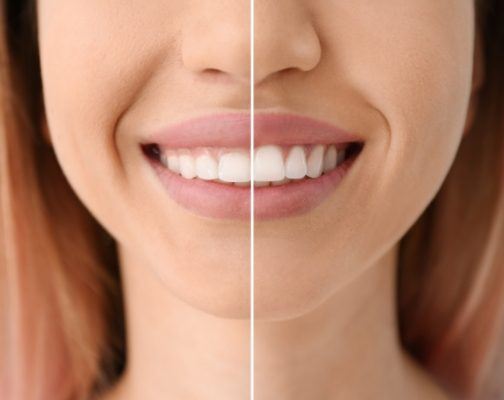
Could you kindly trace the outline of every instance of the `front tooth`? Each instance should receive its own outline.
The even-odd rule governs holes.
[[[255,152],[254,167],[254,181],[282,181],[285,177],[285,171],[282,151],[279,146],[271,145],[265,145],[257,148]]]
[[[178,155],[174,152],[169,152],[166,157],[168,169],[176,173],[180,173],[179,159]]]
[[[322,172],[323,166],[324,145],[317,145],[313,147],[307,160],[307,176],[312,178],[316,178],[320,176]]]
[[[248,154],[243,152],[230,152],[222,155],[219,160],[218,175],[219,179],[226,182],[250,182],[250,159]]]
[[[290,151],[286,160],[285,169],[285,174],[286,178],[293,179],[300,179],[304,178],[307,172],[306,158],[304,148],[301,146],[294,146]]]
[[[179,162],[180,172],[183,177],[187,179],[191,179],[196,177],[196,171],[194,159],[188,152],[181,152],[179,156]]]
[[[212,180],[218,178],[218,166],[216,161],[211,155],[207,154],[201,154],[196,158],[196,162],[195,167],[198,178],[205,180]]]
[[[329,146],[325,154],[324,159],[324,166],[323,171],[325,172],[333,170],[336,167],[337,163],[337,151],[335,145],[330,145],[332,146]]]

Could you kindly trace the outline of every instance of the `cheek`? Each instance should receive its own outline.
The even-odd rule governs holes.
[[[345,81],[350,82],[383,117],[383,131],[370,139],[368,151],[370,169],[361,194],[373,193],[373,205],[369,204],[368,195],[361,197],[360,210],[366,210],[367,217],[382,213],[386,218],[368,218],[365,223],[368,227],[380,231],[387,238],[398,238],[414,221],[439,189],[453,161],[462,137],[471,87],[474,27],[474,7],[471,0],[448,0],[440,2],[427,0],[409,1],[389,0],[371,5],[366,2],[342,2],[340,13],[348,19],[341,18],[342,25],[325,23],[332,66],[341,67]],[[368,222],[375,220],[376,226]]]
[[[426,181],[438,180],[452,160],[462,135],[470,92],[474,28],[474,11],[471,1],[450,0],[441,2],[427,1],[402,2],[391,10],[386,10],[382,18],[367,21],[368,30],[380,32],[360,50],[359,64],[352,67],[362,89],[369,101],[382,113],[387,124],[390,147],[390,166],[424,171]],[[370,37],[370,33],[362,36]]]
[[[130,198],[127,194],[127,181],[124,173],[123,156],[117,149],[116,126],[120,118],[126,111],[161,56],[170,56],[170,41],[159,41],[160,35],[173,36],[177,27],[175,18],[170,26],[171,32],[156,27],[163,26],[154,19],[161,19],[164,12],[155,9],[154,3],[142,4],[134,0],[126,4],[116,1],[70,1],[47,0],[40,2],[38,9],[39,44],[45,107],[52,143],[59,161],[71,185],[82,200],[101,222],[113,231],[124,231],[116,227],[125,225],[123,216],[131,214]],[[144,12],[137,13],[140,6]]]
[[[47,0],[39,9],[39,45],[46,114],[54,150],[66,176],[78,196],[99,222],[128,250],[127,257],[140,257],[139,264],[145,264],[161,278],[169,289],[188,302],[212,312],[228,315],[243,315],[247,310],[249,248],[249,224],[218,224],[198,219],[167,203],[166,199],[152,190],[149,182],[144,180],[147,174],[142,168],[146,167],[133,131],[117,129],[117,125],[127,117],[147,122],[146,114],[135,114],[139,104],[149,103],[147,109],[177,114],[177,104],[190,103],[180,86],[188,82],[178,78],[175,61],[178,36],[185,15],[181,10],[182,1],[156,1],[84,0],[68,1]]]
[[[309,302],[317,304],[336,290],[354,279],[393,246],[413,224],[440,187],[452,163],[461,139],[470,95],[474,28],[472,2],[459,0],[433,1],[349,1],[333,2],[330,10],[327,1],[317,0],[314,7],[318,10],[316,19],[326,55],[316,73],[319,92],[336,107],[335,116],[348,111],[341,106],[344,93],[353,91],[365,99],[354,119],[363,120],[373,111],[381,115],[380,122],[365,132],[369,139],[358,165],[346,178],[348,186],[341,185],[332,198],[303,221],[279,223],[270,229],[256,223],[256,287],[258,311],[277,312],[306,310]],[[289,293],[285,304],[269,308],[279,287]],[[280,260],[273,275],[269,267],[272,259]]]

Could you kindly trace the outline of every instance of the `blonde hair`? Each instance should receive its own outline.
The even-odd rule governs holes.
[[[121,373],[126,358],[120,278],[115,243],[80,202],[65,179],[51,147],[42,138],[43,109],[36,39],[35,2],[6,1],[0,7],[0,356],[0,399],[87,399],[115,380]],[[502,398],[504,389],[498,379],[504,372],[503,348],[498,348],[504,328],[504,172],[503,37],[504,9],[500,0],[482,0],[479,15],[485,41],[486,83],[480,93],[480,104],[471,133],[463,140],[456,159],[439,193],[401,242],[398,285],[398,308],[403,345],[420,360],[444,386],[461,398]]]
[[[504,399],[503,361],[504,349],[504,104],[504,10],[502,1],[487,1],[479,3],[478,19],[484,44],[485,84],[474,96],[479,103],[472,128],[462,142],[453,165],[441,189],[423,214],[402,240],[398,273],[398,307],[403,343],[438,379],[446,387],[459,398],[492,399]]]
[[[29,8],[21,8],[20,2],[3,2],[0,9],[0,238],[0,355],[0,398],[9,400],[32,399],[83,399],[100,384],[106,370],[105,360],[114,358],[113,351],[122,347],[120,290],[114,244],[79,201],[64,177],[50,146],[42,140],[40,129],[43,112],[36,49],[34,31],[31,24],[34,20],[35,2],[30,2]]]

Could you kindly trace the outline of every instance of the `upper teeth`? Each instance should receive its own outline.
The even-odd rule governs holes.
[[[317,178],[325,172],[331,171],[345,159],[346,143],[338,146],[317,144],[308,146],[298,145],[285,148],[275,145],[265,145],[256,148],[254,152],[254,177],[255,185],[281,184],[293,180],[302,179],[306,177]],[[161,150],[160,160],[171,171],[179,174],[186,179],[198,178],[204,180],[215,180],[225,183],[234,183],[244,185],[250,182],[251,178],[250,169],[250,152],[246,149],[204,148],[191,149]]]

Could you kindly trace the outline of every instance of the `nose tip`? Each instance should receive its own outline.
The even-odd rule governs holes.
[[[321,47],[319,39],[312,25],[307,24],[299,26],[290,25],[281,29],[276,28],[272,26],[268,27],[263,23],[259,23],[254,38],[255,55],[254,60],[254,84],[258,85],[265,81],[282,72],[295,70],[303,72],[307,72],[313,69],[319,64],[321,56]]]
[[[240,18],[218,21],[214,24],[202,23],[193,25],[185,35],[182,50],[182,58],[185,68],[197,74],[218,76],[223,79],[230,80],[240,83],[249,83],[251,74],[250,27],[246,15]]]

